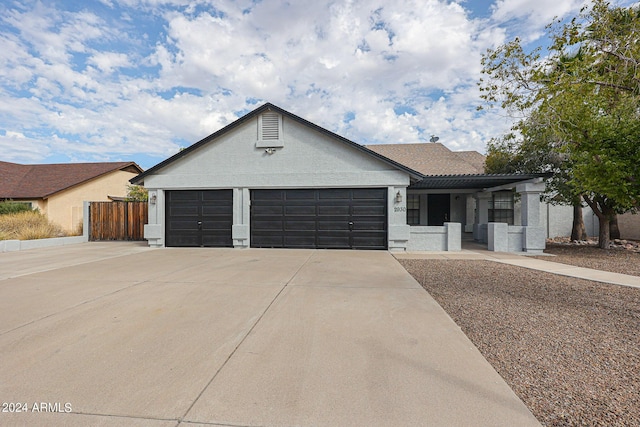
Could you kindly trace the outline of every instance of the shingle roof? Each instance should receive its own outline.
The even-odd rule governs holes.
[[[418,143],[414,144],[389,144],[367,145],[367,148],[421,173],[425,175],[484,174],[484,156],[476,151],[470,151],[454,152],[450,150],[441,143]]]
[[[123,170],[141,174],[142,170],[135,162],[72,163],[66,164],[45,164],[25,165],[0,161],[0,199],[17,199],[46,198],[58,192],[114,171]]]

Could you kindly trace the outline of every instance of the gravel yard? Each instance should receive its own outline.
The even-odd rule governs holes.
[[[399,260],[402,264],[442,306],[542,423],[547,426],[640,426],[640,289],[604,284],[485,261],[443,260]],[[614,268],[626,259],[616,254],[606,260],[615,260],[610,267]],[[589,258],[584,266],[596,267],[598,260]],[[554,261],[558,258],[545,258]]]
[[[640,253],[630,251],[623,249],[618,249],[602,250],[593,246],[571,246],[559,244],[547,244],[547,248],[544,253],[555,255],[554,257],[536,257],[546,260],[566,264],[632,275],[636,276],[640,276]]]

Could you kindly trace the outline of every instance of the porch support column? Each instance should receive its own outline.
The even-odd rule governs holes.
[[[486,224],[488,224],[488,218],[489,202],[492,197],[492,192],[477,192],[474,196],[476,202],[475,215],[473,230],[473,234],[474,240],[486,243],[487,242],[486,237]],[[485,227],[484,232],[482,228],[483,224]]]
[[[525,183],[516,185],[516,190],[521,196],[521,223],[524,227],[523,244],[523,252],[540,253],[545,249],[545,233],[540,222],[540,212],[541,206],[540,197],[545,188],[545,184],[541,181],[536,183]]]

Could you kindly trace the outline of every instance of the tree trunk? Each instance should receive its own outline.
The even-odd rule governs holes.
[[[581,241],[587,239],[587,235],[584,223],[582,208],[582,204],[578,202],[573,204],[573,222],[571,236],[571,241]]]
[[[617,216],[615,213],[611,218],[609,222],[610,232],[610,239],[612,240],[621,238],[620,229],[619,231]]]
[[[607,217],[603,218],[598,217],[599,219],[599,237],[598,244],[599,248],[604,249],[609,249],[610,237],[610,226],[609,228],[610,221]]]
[[[615,214],[614,210],[607,206],[606,201],[602,200],[600,201],[592,200],[586,196],[582,196],[585,201],[591,208],[598,218],[599,226],[599,232],[598,247],[602,249],[609,249],[610,237],[610,229],[609,224],[611,219]]]

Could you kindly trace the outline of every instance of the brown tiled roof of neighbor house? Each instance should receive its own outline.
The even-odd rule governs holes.
[[[0,199],[23,199],[46,198],[56,193],[101,176],[119,170],[127,171],[138,174],[143,170],[134,162],[71,163],[67,164],[43,164],[25,165],[0,161]]]
[[[470,151],[455,152],[450,150],[441,143],[416,143],[414,144],[388,144],[368,145],[365,147],[419,172],[425,175],[447,175],[470,174],[484,174],[484,156],[478,152]]]

